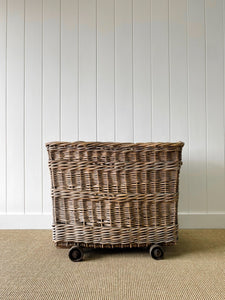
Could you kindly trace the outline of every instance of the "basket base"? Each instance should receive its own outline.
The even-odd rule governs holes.
[[[70,247],[74,245],[90,248],[122,248],[143,247],[147,247],[153,244],[164,244],[173,243],[177,241],[178,233],[178,225],[176,224],[169,226],[145,227],[99,227],[83,226],[79,226],[75,224],[53,224],[53,240],[57,246],[62,247]]]
[[[151,246],[152,244],[153,243],[149,244],[139,244],[135,243],[127,244],[99,244],[83,243],[69,242],[57,241],[59,242],[54,242],[55,246],[61,248],[70,248],[73,246],[77,246],[87,248],[146,248]],[[168,242],[160,243],[160,245],[165,246],[169,246],[176,245],[176,241],[172,242]]]

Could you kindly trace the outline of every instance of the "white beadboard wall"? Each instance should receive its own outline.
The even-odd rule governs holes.
[[[0,206],[0,228],[51,228],[51,207],[50,178],[48,170],[45,142],[58,140],[67,141],[83,140],[90,141],[129,141],[134,142],[157,141],[184,141],[183,164],[181,173],[179,211],[180,226],[184,228],[225,228],[225,114],[224,110],[225,34],[225,1],[220,0],[63,0],[0,0]]]

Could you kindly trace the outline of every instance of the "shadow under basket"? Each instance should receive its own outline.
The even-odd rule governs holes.
[[[178,237],[178,222],[177,218],[179,175],[182,162],[181,155],[184,143],[180,142],[174,143],[123,143],[83,142],[79,141],[74,143],[62,142],[52,142],[46,144],[49,158],[49,166],[51,177],[53,213],[53,240],[58,247],[71,247],[69,254],[71,261],[81,261],[83,257],[83,248],[88,247],[98,248],[129,247],[150,247],[150,255],[157,260],[163,257],[163,245],[175,244]]]

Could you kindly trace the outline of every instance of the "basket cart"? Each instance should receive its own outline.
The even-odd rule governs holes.
[[[163,245],[175,244],[178,237],[178,222],[177,215],[179,175],[181,165],[182,142],[172,143],[117,143],[95,142],[83,142],[79,141],[74,143],[64,142],[52,142],[46,144],[49,158],[49,166],[51,177],[53,213],[53,240],[57,246],[70,248],[68,257],[73,261],[82,261],[84,253],[83,249],[87,247],[99,248],[128,247],[149,247],[150,255],[155,259],[162,259],[164,254]]]

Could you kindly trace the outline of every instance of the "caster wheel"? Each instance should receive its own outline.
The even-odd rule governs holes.
[[[149,252],[153,259],[154,259],[158,260],[163,259],[164,253],[164,252],[163,248],[159,245],[155,245],[157,244],[153,245],[150,248]]]
[[[71,261],[76,262],[82,261],[83,259],[84,254],[82,248],[81,248],[77,246],[73,246],[69,251],[69,257]]]

